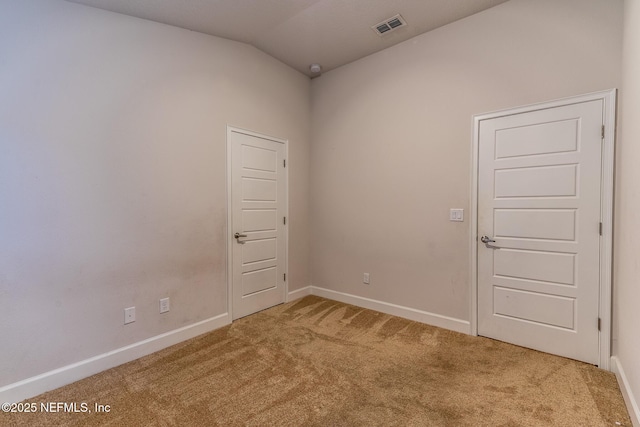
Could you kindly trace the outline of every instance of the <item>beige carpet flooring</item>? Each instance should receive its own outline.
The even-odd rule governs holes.
[[[95,404],[110,405],[110,413],[70,413],[0,414],[0,425],[37,426],[400,426],[631,426],[615,376],[593,366],[483,338],[469,336],[313,296],[309,296],[241,319],[228,326],[29,400],[26,402],[84,402],[92,411]]]

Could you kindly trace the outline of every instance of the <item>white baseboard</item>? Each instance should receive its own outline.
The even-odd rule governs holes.
[[[470,334],[470,322],[411,308],[371,299],[313,286],[311,288],[311,294],[369,309],[423,323],[466,334]]]
[[[231,323],[228,312],[197,323],[158,335],[142,341],[53,370],[0,388],[0,403],[5,402],[14,403],[63,386],[152,353],[186,340],[222,327]]]
[[[631,389],[631,388],[620,361],[616,356],[611,356],[611,367],[616,376],[621,389],[622,394],[633,425],[635,427],[640,427],[640,409]]]
[[[312,294],[312,290],[311,292],[312,286],[308,286],[303,288],[289,292],[287,298],[287,302],[290,302]]]

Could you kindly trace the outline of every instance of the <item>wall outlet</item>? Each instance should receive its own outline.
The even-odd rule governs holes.
[[[169,311],[170,309],[170,301],[168,297],[166,298],[160,299],[160,313],[165,313]]]
[[[128,307],[130,308],[125,308],[124,313],[124,323],[125,325],[130,323],[135,322],[136,318],[135,307]]]
[[[370,277],[369,273],[364,273],[363,276],[363,283],[366,284],[370,284]]]

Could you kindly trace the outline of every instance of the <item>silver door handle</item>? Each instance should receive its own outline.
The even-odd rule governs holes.
[[[480,240],[481,240],[482,244],[483,242],[487,248],[494,249],[499,249],[499,247],[497,246],[492,245],[492,243],[495,243],[495,240],[487,236],[482,236]]]
[[[241,234],[238,232],[237,231],[234,235],[235,238],[238,239],[242,237],[247,237],[247,235],[245,234]]]

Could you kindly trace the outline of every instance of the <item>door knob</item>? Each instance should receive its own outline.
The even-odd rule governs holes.
[[[482,236],[481,238],[481,242],[486,244],[489,243],[495,243],[495,240],[492,239],[487,236]]]
[[[234,235],[235,238],[238,239],[242,237],[247,237],[247,235],[245,234],[241,234],[238,232],[237,231]]]

